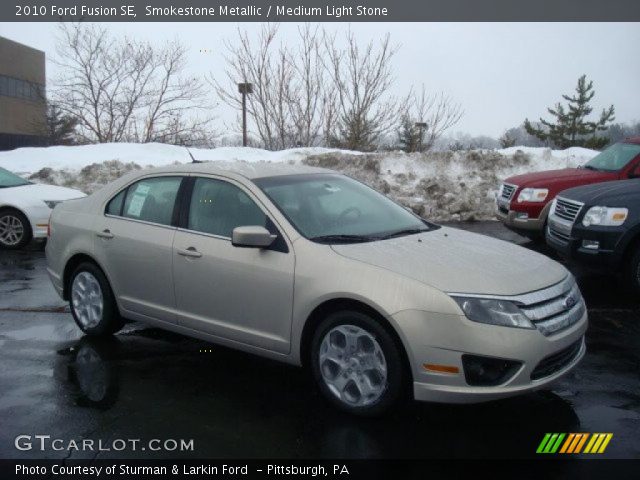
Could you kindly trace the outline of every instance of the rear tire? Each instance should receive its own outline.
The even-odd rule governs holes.
[[[95,264],[88,262],[83,262],[75,269],[69,281],[69,300],[72,316],[81,330],[86,334],[92,336],[104,336],[112,334],[120,330],[124,323],[119,313],[113,292],[105,275]]]
[[[32,230],[30,222],[22,212],[12,208],[0,209],[0,248],[4,249],[13,250],[20,249],[29,243],[32,238]]]
[[[389,333],[378,321],[363,313],[356,311],[345,310],[329,314],[317,327],[311,343],[310,361],[314,378],[323,396],[337,408],[350,413],[363,416],[376,416],[384,413],[402,397],[407,376],[399,346]]]

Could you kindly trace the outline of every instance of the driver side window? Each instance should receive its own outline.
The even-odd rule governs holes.
[[[236,186],[225,181],[205,178],[196,178],[191,197],[187,228],[190,230],[217,235],[224,237],[231,238],[233,229],[239,226],[267,226],[267,217],[263,212],[245,192]]]

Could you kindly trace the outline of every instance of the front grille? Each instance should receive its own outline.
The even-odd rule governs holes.
[[[503,183],[500,192],[501,199],[502,198],[506,200],[511,200],[511,199],[517,188],[517,186],[506,183]]]
[[[579,202],[574,201],[561,197],[557,197],[555,205],[553,211],[549,213],[557,215],[559,217],[572,223],[574,222],[581,209],[584,204]]]
[[[521,300],[516,302],[522,311],[543,335],[548,336],[563,330],[577,323],[583,316],[586,310],[586,306],[578,287],[571,275],[564,281],[557,285],[541,291],[521,296]]]
[[[553,223],[550,222],[548,226],[549,232],[551,235],[565,242],[567,242],[570,240],[570,236],[558,230]]]
[[[560,370],[572,362],[578,355],[581,349],[583,340],[581,339],[575,342],[568,347],[541,360],[532,372],[530,376],[531,380],[538,380],[551,375]]]

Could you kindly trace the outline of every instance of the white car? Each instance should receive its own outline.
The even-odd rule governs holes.
[[[17,249],[22,247],[34,238],[45,238],[47,234],[48,223],[50,214],[55,205],[66,200],[84,197],[84,193],[78,190],[55,186],[32,183],[0,167],[0,249]]]

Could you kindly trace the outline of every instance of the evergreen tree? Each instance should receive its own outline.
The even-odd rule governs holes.
[[[547,109],[550,114],[555,117],[555,121],[546,121],[540,117],[540,124],[534,126],[527,118],[524,123],[527,133],[560,148],[567,148],[573,146],[583,146],[591,148],[602,148],[607,145],[609,141],[608,137],[598,135],[598,133],[607,130],[608,126],[615,118],[615,110],[613,105],[602,111],[597,121],[589,121],[587,118],[594,109],[589,105],[594,96],[593,82],[586,79],[586,75],[582,75],[578,80],[574,96],[565,95],[561,96],[568,104],[564,105],[559,102],[552,108]]]
[[[65,115],[57,105],[51,103],[47,105],[46,124],[46,136],[48,145],[70,145],[76,143],[74,138],[76,126],[78,125],[78,119],[69,115]]]
[[[420,151],[424,140],[424,131],[421,131],[411,119],[408,115],[403,115],[400,126],[397,132],[399,148],[408,153]]]

